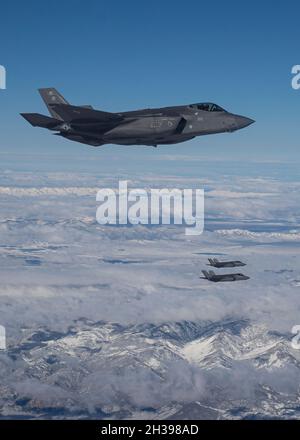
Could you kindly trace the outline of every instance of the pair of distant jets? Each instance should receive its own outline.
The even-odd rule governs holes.
[[[80,106],[70,105],[62,95],[54,88],[41,88],[39,92],[49,111],[51,117],[37,113],[20,113],[32,126],[45,128],[55,132],[54,134],[70,140],[96,147],[107,144],[130,145],[144,145],[153,146],[179,143],[190,140],[198,136],[228,132],[233,132],[251,125],[255,120],[228,112],[215,103],[200,103],[178,106],[130,111],[115,113],[96,110],[90,105]]]
[[[202,272],[204,276],[203,278],[213,282],[227,282],[245,280],[249,280],[247,279],[251,278],[241,273],[227,274],[218,275],[213,271],[205,271],[203,270]],[[223,262],[219,261],[215,258],[213,259],[208,259],[211,267],[212,266],[218,268],[223,268],[236,267],[245,266],[246,264],[240,261],[225,261]]]

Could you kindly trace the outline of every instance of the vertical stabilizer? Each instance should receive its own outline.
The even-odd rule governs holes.
[[[56,119],[63,120],[61,116],[57,113],[55,111],[52,107],[53,103],[55,105],[60,104],[64,104],[68,105],[69,104],[67,100],[54,88],[40,88],[39,92],[46,105],[48,109],[50,114]]]
[[[202,272],[204,276],[206,279],[210,279],[209,273],[207,271],[203,270],[202,271]]]

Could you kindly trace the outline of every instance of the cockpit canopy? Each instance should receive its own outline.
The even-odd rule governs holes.
[[[195,104],[191,104],[189,107],[196,110],[199,110],[213,112],[225,112],[225,110],[216,104],[212,103],[199,103]]]

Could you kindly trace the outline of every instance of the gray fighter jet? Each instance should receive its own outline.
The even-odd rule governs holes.
[[[217,268],[221,268],[238,267],[245,266],[246,264],[240,261],[224,261],[222,262],[215,258],[212,259],[208,258],[209,263],[210,263],[209,265]]]
[[[31,125],[48,129],[56,132],[55,134],[70,140],[97,147],[106,144],[133,145],[146,145],[155,147],[159,144],[174,144],[190,140],[197,136],[235,131],[248,126],[255,121],[246,117],[233,114],[225,110],[216,104],[210,103],[200,103],[180,106],[159,108],[113,113],[95,110],[90,106],[71,106],[55,88],[44,88],[39,91],[52,117],[36,113],[20,113]]]
[[[213,271],[205,271],[203,270],[202,272],[204,276],[203,278],[213,282],[228,282],[244,280],[248,280],[250,278],[241,273],[229,274],[216,275]]]

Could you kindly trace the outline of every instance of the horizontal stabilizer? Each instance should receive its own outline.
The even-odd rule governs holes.
[[[32,126],[36,126],[50,129],[55,127],[62,123],[60,122],[62,121],[41,114],[35,113],[21,113],[21,116],[25,118]]]

